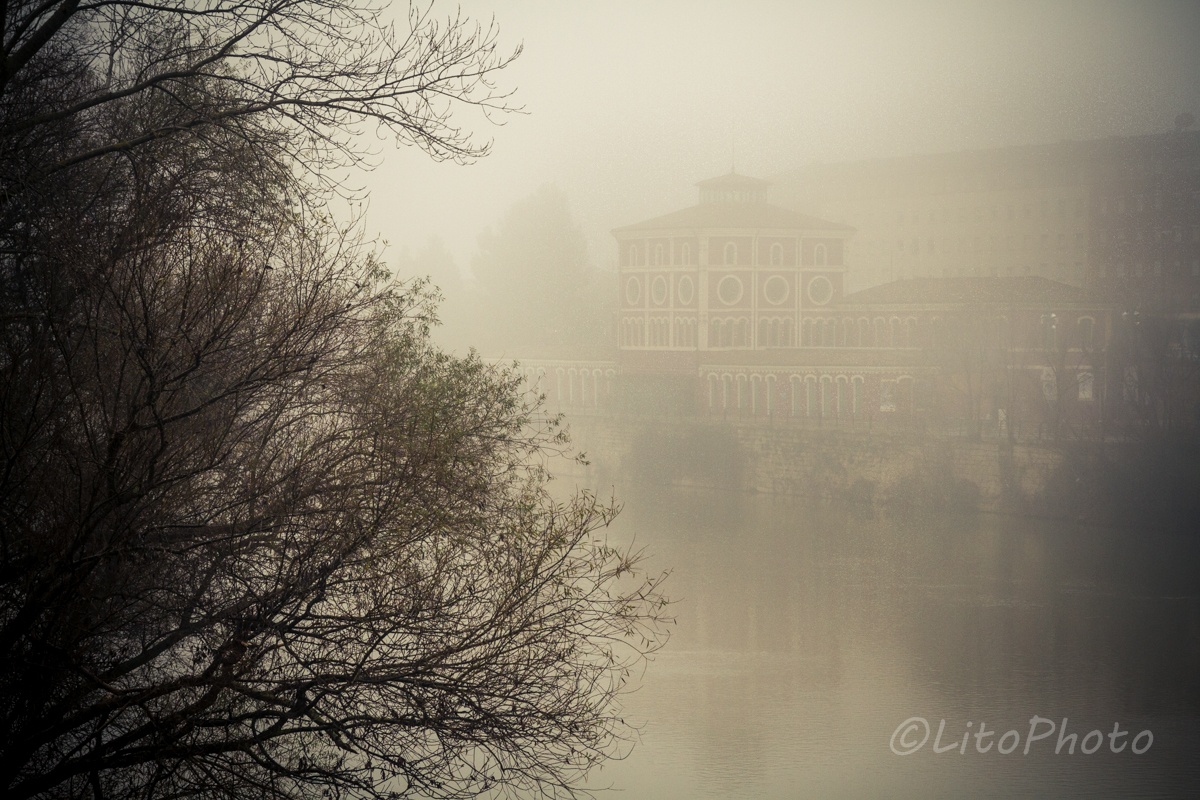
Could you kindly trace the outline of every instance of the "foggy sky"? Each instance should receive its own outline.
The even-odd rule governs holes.
[[[499,128],[468,112],[458,118],[494,142],[492,155],[473,165],[435,164],[415,148],[380,147],[378,169],[360,180],[371,196],[367,227],[395,247],[418,247],[432,235],[442,237],[462,268],[468,267],[479,231],[498,220],[509,205],[549,182],[566,191],[597,266],[610,267],[615,255],[609,229],[696,203],[694,182],[729,171],[735,145],[737,171],[766,178],[802,164],[1167,131],[1178,113],[1200,111],[1200,2],[1013,2],[772,2],[464,0],[464,14],[498,21],[502,44],[526,46],[523,56],[498,78],[502,87],[515,87],[528,115],[513,115]],[[453,14],[455,6],[439,2],[434,9]]]

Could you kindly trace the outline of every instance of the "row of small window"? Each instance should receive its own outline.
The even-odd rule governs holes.
[[[1019,346],[1056,350],[1062,347],[1092,349],[1097,346],[1095,318],[1089,316],[1079,317],[1073,323],[1073,335],[1069,334],[1056,314],[1045,314],[1026,325],[1024,332],[1014,331],[1007,317],[933,319],[923,324],[915,318],[805,318],[801,324],[800,347],[911,347],[960,348],[976,346],[1003,348]],[[795,324],[792,318],[760,318],[757,340],[751,340],[752,326],[748,316],[710,319],[707,346],[712,349],[795,347]],[[639,318],[627,318],[621,322],[620,341],[621,347],[697,347],[697,324],[695,318],[676,318],[673,327],[670,318],[657,317],[646,320]]]
[[[523,371],[523,376],[528,387],[534,392],[545,395],[548,402],[557,405],[568,405],[580,407],[598,407],[606,404],[611,395],[612,383],[616,374],[615,369],[585,368],[569,368],[557,367],[549,375],[545,368],[528,368]]]
[[[1140,277],[1150,274],[1160,278],[1164,272],[1164,262],[1160,259],[1155,261],[1148,267],[1144,262],[1135,262],[1131,265],[1119,262],[1111,268],[1111,274],[1117,277],[1124,277],[1128,275]],[[1191,261],[1190,268],[1191,277],[1200,277],[1200,258],[1196,258]],[[1172,263],[1174,275],[1182,275],[1184,268],[1182,260],[1176,260]],[[1109,266],[1102,262],[1098,266],[1098,270],[1101,276],[1109,275]]]
[[[1111,232],[1104,230],[1099,230],[1098,237],[1100,242],[1115,241],[1127,241],[1131,240],[1139,242],[1145,241],[1149,238],[1145,230],[1137,229],[1130,236],[1130,230],[1126,228],[1117,228]],[[1185,238],[1184,229],[1181,225],[1170,229],[1159,228],[1154,231],[1154,240],[1159,242],[1166,241],[1183,242]],[[1200,227],[1191,227],[1190,240],[1194,242],[1200,242]]]
[[[1008,252],[1021,247],[1021,236],[984,237],[978,236],[944,240],[943,245],[944,252],[976,253],[983,252],[985,245],[991,252]],[[935,255],[937,251],[936,239],[927,239],[923,248],[920,239],[914,238],[908,242],[903,239],[897,239],[894,250],[899,254],[925,255]],[[1040,240],[1036,240],[1033,235],[1024,235],[1024,249],[1030,249],[1039,243],[1042,248],[1056,247],[1064,249],[1067,245],[1067,235],[1059,232],[1053,239],[1049,234],[1040,234]],[[1083,247],[1086,243],[1083,233],[1076,233],[1074,239],[1075,247]],[[875,249],[880,252],[887,252],[887,242],[883,240],[874,240]]]
[[[921,224],[922,220],[932,224],[944,222],[970,222],[1028,219],[1034,215],[1049,216],[1053,214],[1063,217],[1071,213],[1081,217],[1084,212],[1084,204],[1081,196],[1069,200],[1061,197],[1056,202],[1048,199],[1016,205],[964,206],[951,209],[897,210],[894,217],[896,225]],[[883,211],[867,215],[867,222],[888,222],[887,216]]]
[[[736,243],[727,242],[721,252],[722,258],[719,263],[710,258],[710,263],[733,266],[739,263],[739,249]],[[627,255],[626,266],[645,266],[642,249],[638,244],[632,243],[627,246]],[[784,249],[782,244],[777,242],[770,246],[768,263],[772,266],[784,266]],[[662,266],[667,264],[667,249],[661,244],[656,244],[651,252],[650,266]],[[825,244],[819,243],[814,246],[813,255],[813,263],[817,266],[826,266],[828,262],[828,252]],[[677,259],[673,263],[677,265],[690,265],[694,263],[691,257],[691,245],[684,243],[680,248]]]
[[[916,277],[946,277],[1038,275],[1066,282],[1082,280],[1083,262],[1077,260],[1072,264],[1066,262],[1033,264],[1027,263],[1017,263],[1006,260],[991,260],[987,263],[947,263],[921,262],[875,265],[879,281]]]
[[[1175,208],[1185,208],[1190,203],[1193,208],[1200,208],[1200,192],[1175,192],[1167,196],[1160,192],[1156,192],[1149,198],[1145,195],[1139,194],[1128,197],[1123,196],[1099,198],[1098,209],[1101,215],[1107,215],[1112,213],[1121,214],[1132,212],[1142,212],[1149,210],[1162,211],[1165,204]]]
[[[620,328],[620,347],[697,347],[696,333],[697,327],[695,318],[677,318],[674,322],[674,331],[670,318],[656,317],[647,321],[641,318],[633,318],[622,320]]]
[[[961,276],[985,276],[1037,275],[1051,278],[1066,282],[1070,282],[1081,279],[1084,264],[1080,261],[1074,262],[1073,266],[1067,262],[1031,264],[1027,262],[1019,264],[1009,260],[995,261],[982,265],[975,263],[959,264],[955,263],[936,265],[927,262],[923,265],[919,262],[911,266],[902,264],[897,265],[892,277],[898,278],[920,276],[956,277]]]
[[[746,413],[757,416],[783,413],[795,417],[822,418],[852,418],[866,411],[865,377],[857,375],[790,376],[782,388],[775,375],[718,374],[710,373],[706,376],[709,412],[714,413]],[[916,405],[926,405],[919,398],[928,393],[928,383],[918,384],[910,375],[879,381],[878,410],[885,413],[910,413]]]

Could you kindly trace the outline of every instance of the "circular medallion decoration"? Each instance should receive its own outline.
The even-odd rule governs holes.
[[[654,278],[651,285],[651,299],[654,305],[659,306],[664,305],[667,299],[668,289],[666,278],[660,275]]]
[[[625,292],[625,297],[627,305],[633,306],[637,305],[640,299],[641,286],[639,280],[635,277],[631,277],[626,281]]]
[[[719,282],[717,288],[717,294],[720,301],[726,305],[732,305],[736,303],[741,299],[743,292],[743,287],[741,279],[734,275],[726,275]]]
[[[787,281],[783,276],[775,275],[768,278],[764,284],[764,295],[767,302],[776,305],[781,304],[787,300],[789,292],[789,286]]]
[[[810,301],[815,305],[824,305],[831,300],[834,292],[833,284],[824,276],[818,276],[811,279],[808,284],[808,296]]]
[[[686,306],[691,304],[694,296],[694,282],[690,276],[685,275],[680,277],[677,283],[677,294],[680,305]]]

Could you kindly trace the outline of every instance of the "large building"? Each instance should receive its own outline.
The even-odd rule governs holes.
[[[853,265],[847,276],[847,289],[855,290],[909,277],[1037,276],[1095,290],[1129,310],[1176,313],[1200,310],[1200,132],[1182,130],[1167,134],[929,155],[811,166],[784,176],[776,183],[775,197],[784,205],[850,225],[858,231],[846,259]]]
[[[852,228],[770,205],[766,200],[767,182],[732,173],[700,183],[700,202],[695,206],[614,230],[619,250],[620,298],[619,340],[622,350],[649,350],[679,353],[678,364],[695,364],[692,354],[703,351],[747,348],[792,347],[807,315],[841,299],[845,268],[844,251]]]
[[[612,231],[619,251],[618,353],[612,362],[528,363],[529,376],[556,405],[583,409],[619,404],[627,411],[806,421],[818,424],[936,424],[965,431],[1019,435],[1055,422],[1099,420],[1104,346],[1111,324],[1109,307],[1084,290],[1038,276],[962,276],[904,279],[848,295],[844,290],[855,233],[851,227],[769,204],[766,182],[732,173],[700,183],[697,205]]]

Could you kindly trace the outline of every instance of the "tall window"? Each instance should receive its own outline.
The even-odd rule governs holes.
[[[827,263],[827,250],[825,244],[819,243],[814,248],[814,263],[818,266],[825,266]]]
[[[732,265],[736,264],[737,258],[737,246],[731,242],[725,244],[724,251],[724,264],[728,265]]]
[[[1083,349],[1088,350],[1093,347],[1094,325],[1094,319],[1090,317],[1083,317],[1078,320],[1078,330],[1079,346]]]
[[[770,264],[773,266],[781,266],[783,263],[783,248],[781,243],[775,243],[771,246],[770,255]]]

